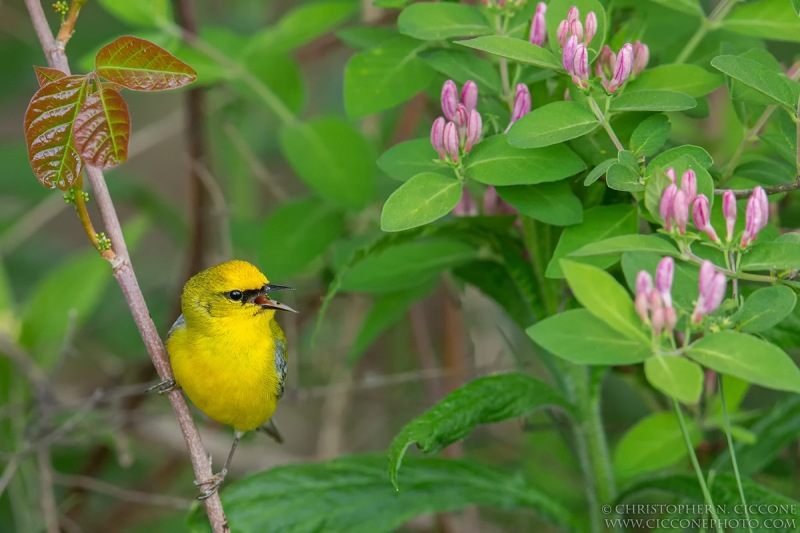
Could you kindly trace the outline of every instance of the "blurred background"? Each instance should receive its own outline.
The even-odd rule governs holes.
[[[425,261],[443,251],[434,245],[401,255],[362,265],[332,301],[312,343],[322,302],[337,269],[359,248],[379,238],[380,205],[397,185],[373,164],[378,155],[399,141],[427,136],[444,76],[437,74],[430,93],[379,116],[348,123],[342,100],[343,72],[350,55],[389,37],[397,12],[374,8],[370,2],[336,1],[305,11],[311,3],[276,0],[153,0],[130,2],[98,0],[85,5],[67,50],[74,73],[89,72],[97,49],[122,34],[154,40],[196,68],[199,81],[186,90],[150,94],[125,92],[133,121],[129,162],[105,174],[129,241],[133,263],[156,325],[164,335],[179,313],[178,298],[185,279],[203,268],[234,257],[255,262],[272,281],[298,289],[280,296],[301,314],[278,316],[289,340],[290,361],[286,393],[274,418],[287,443],[279,445],[259,434],[247,436],[237,452],[229,480],[277,465],[324,460],[355,452],[382,453],[403,425],[454,389],[480,375],[517,369],[543,374],[525,335],[495,304],[461,281],[465,276],[443,271],[476,259],[472,251],[450,250],[447,262]],[[59,192],[42,188],[31,172],[22,135],[23,115],[38,85],[31,65],[46,65],[22,0],[0,2],[0,61],[3,66],[0,111],[0,350],[9,357],[0,358],[0,531],[45,532],[48,513],[55,513],[62,531],[180,532],[194,493],[193,476],[184,443],[166,399],[142,393],[157,378],[109,267],[91,248],[72,208]],[[480,427],[468,440],[445,451],[451,457],[465,454],[513,470],[577,510],[583,503],[582,480],[572,454],[549,417],[538,415],[525,420]],[[297,177],[284,154],[304,147],[279,134],[287,115],[307,120],[330,120],[350,135],[354,178],[363,177],[355,202],[333,200]],[[422,517],[405,526],[410,531],[548,531],[532,513],[473,509],[443,517]],[[607,431],[612,442],[649,410],[624,382],[624,373],[610,376],[604,406]],[[673,125],[677,137],[706,133],[711,155],[730,154],[740,139],[725,136],[726,124],[683,117]],[[232,431],[196,414],[203,439],[218,469],[230,446]],[[199,33],[203,45],[192,47],[181,43],[179,25]],[[392,267],[409,257],[418,257],[418,269]],[[44,2],[54,30],[60,17]],[[280,100],[277,104],[257,89],[264,86]],[[97,227],[100,217],[89,202]]]

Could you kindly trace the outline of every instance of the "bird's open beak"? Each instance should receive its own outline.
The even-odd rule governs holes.
[[[299,313],[297,311],[287,305],[269,298],[268,293],[283,290],[295,290],[291,287],[273,284],[266,284],[259,292],[252,302],[259,305],[264,309],[274,309],[288,311],[294,313]]]

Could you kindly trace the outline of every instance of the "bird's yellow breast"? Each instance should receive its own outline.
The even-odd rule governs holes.
[[[274,320],[255,316],[245,320],[235,317],[214,319],[213,323],[195,327],[185,324],[176,326],[167,341],[166,345],[175,379],[193,403],[204,413],[213,419],[241,431],[253,430],[267,421],[274,412],[283,387],[281,369],[285,369],[285,362],[282,358],[286,339]]]

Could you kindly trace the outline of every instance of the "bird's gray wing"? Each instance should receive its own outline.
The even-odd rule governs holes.
[[[284,395],[284,385],[287,371],[286,348],[286,344],[282,340],[275,338],[275,347],[274,360],[275,368],[278,378],[278,393],[277,395],[279,399]]]
[[[185,327],[185,320],[182,313],[176,320],[169,330],[164,341],[168,340],[177,329]]]

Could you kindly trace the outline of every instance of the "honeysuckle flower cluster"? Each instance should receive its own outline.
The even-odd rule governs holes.
[[[674,274],[674,260],[670,257],[665,257],[659,263],[656,269],[655,282],[647,271],[643,270],[638,273],[636,281],[636,292],[634,306],[638,315],[644,323],[650,326],[657,337],[664,333],[671,334],[674,330],[678,320],[677,313],[673,305],[671,291]],[[700,323],[704,317],[718,309],[725,297],[727,281],[725,275],[717,270],[711,261],[704,261],[701,266],[698,284],[698,298],[691,316],[691,321],[695,324]]]
[[[674,260],[670,257],[665,257],[659,263],[656,270],[655,285],[649,273],[643,270],[637,274],[636,284],[635,309],[642,321],[651,327],[657,337],[663,332],[672,333],[677,322],[677,314],[672,304],[671,290],[674,273]]]
[[[441,106],[444,117],[439,117],[434,121],[431,131],[431,142],[440,159],[457,163],[460,157],[469,152],[474,145],[480,141],[482,133],[482,118],[476,109],[478,98],[478,88],[474,81],[470,80],[465,83],[459,96],[458,88],[454,81],[448,79],[443,85],[441,95]]]
[[[588,47],[598,28],[597,16],[593,11],[588,13],[583,24],[581,24],[579,10],[574,5],[568,12],[567,19],[561,21],[558,28],[557,37],[562,50],[562,66],[572,78],[573,83],[582,88],[588,88],[588,82],[591,71],[588,56]],[[625,43],[616,55],[607,44],[602,48],[595,64],[595,75],[600,78],[601,83],[608,93],[612,94],[630,78],[636,76],[644,70],[649,60],[649,47],[637,40],[634,44]]]
[[[530,91],[526,84],[521,83],[516,85],[514,103],[512,110],[510,121],[505,131],[507,133],[513,124],[531,111],[532,104]]]
[[[547,5],[543,2],[538,2],[535,13],[531,21],[529,39],[531,43],[538,46],[542,46],[546,41],[547,35],[545,14],[546,14]]]
[[[706,234],[714,244],[722,245],[722,241],[717,232],[710,222],[710,200],[703,194],[697,194],[696,173],[692,170],[687,170],[681,177],[680,188],[677,183],[674,168],[668,168],[665,173],[671,182],[663,191],[659,207],[659,214],[663,221],[666,231],[685,235],[690,214],[695,227]],[[738,245],[743,250],[755,241],[759,233],[767,224],[769,216],[769,207],[766,193],[762,187],[756,186],[748,200],[745,216],[745,227]],[[736,197],[733,191],[727,190],[723,192],[722,209],[726,225],[726,243],[731,243],[734,238],[734,230],[737,217]]]

